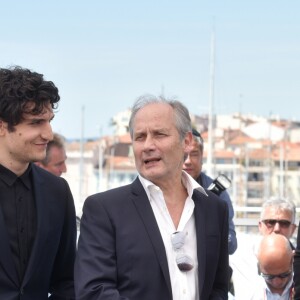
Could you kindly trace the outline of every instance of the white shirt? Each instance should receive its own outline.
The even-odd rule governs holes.
[[[199,299],[198,280],[198,271],[197,248],[196,231],[194,215],[194,202],[191,197],[194,189],[197,189],[204,194],[207,195],[203,188],[189,175],[183,171],[182,176],[183,183],[187,189],[188,194],[177,230],[175,227],[166,205],[162,192],[159,187],[139,175],[139,178],[146,192],[155,216],[164,243],[166,252],[172,289],[173,300],[194,300]],[[180,271],[176,262],[176,258],[177,252],[172,248],[171,235],[177,231],[183,231],[187,233],[185,243],[180,250],[180,252],[185,253],[193,259],[194,264],[194,268],[187,272]]]
[[[291,289],[293,282],[293,278],[292,276],[290,280],[286,286],[282,294],[283,295],[280,295],[276,293],[272,293],[265,281],[264,278],[258,275],[257,283],[255,285],[255,290],[253,296],[249,299],[252,300],[288,300],[292,299],[291,294]]]

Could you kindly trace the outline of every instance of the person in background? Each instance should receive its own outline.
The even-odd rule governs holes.
[[[207,175],[202,171],[203,149],[204,144],[202,138],[200,134],[197,130],[193,128],[192,130],[193,136],[193,140],[187,157],[184,162],[183,166],[183,170],[193,177],[201,186],[207,189],[213,181],[213,179]],[[234,212],[231,200],[229,195],[227,191],[223,191],[219,197],[227,203],[229,210],[229,216],[228,220],[229,224],[228,249],[229,254],[233,254],[237,248],[237,241],[234,222],[233,221],[234,216]]]
[[[57,176],[60,176],[67,171],[66,163],[65,163],[67,158],[64,144],[64,140],[62,136],[56,133],[53,134],[53,139],[48,143],[46,151],[46,156],[43,160],[36,162],[36,165],[48,171]]]
[[[75,288],[77,300],[126,300],[152,300],[156,299],[171,300],[199,300],[219,300],[228,298],[228,208],[225,202],[210,191],[206,191],[182,169],[185,154],[188,150],[192,139],[191,124],[188,110],[181,102],[148,95],[138,99],[133,106],[129,126],[136,166],[139,174],[132,184],[89,196],[84,204],[75,268]]]
[[[253,287],[254,292],[250,300],[271,300],[275,299],[286,300],[294,299],[293,296],[294,292],[293,287],[293,252],[288,239],[283,234],[277,234],[273,232],[264,236],[259,244],[257,256],[258,262],[261,272],[260,276],[258,275],[257,281]]]
[[[296,228],[295,222],[296,212],[296,208],[294,203],[290,200],[282,198],[276,198],[274,197],[267,200],[263,203],[262,208],[260,215],[260,220],[258,224],[260,235],[261,233],[262,238],[267,235],[273,234],[280,234],[284,236],[289,240],[291,248],[294,252],[295,247],[291,240],[293,235]],[[253,250],[257,260],[258,244],[255,244]],[[261,271],[258,263],[257,262],[257,269],[259,275]]]
[[[54,110],[57,106],[60,99],[56,86],[50,81],[46,81],[41,74],[19,67],[12,67],[7,69],[0,68],[0,238],[1,242],[0,251],[0,299],[13,300],[67,300],[74,299],[74,290],[73,271],[76,249],[76,222],[74,202],[69,186],[65,180],[53,175],[38,167],[32,162],[45,159],[47,143],[53,138],[52,128],[50,123],[54,116]]]
[[[296,216],[296,208],[294,203],[290,200],[279,198],[271,198],[263,203],[262,210],[260,216],[260,220],[258,226],[259,226],[259,230],[262,236],[267,235],[272,233],[281,234],[285,236],[286,238],[290,240],[291,246],[294,251],[295,248],[291,240],[296,228],[295,222]]]
[[[288,239],[290,243],[290,247],[294,252],[294,246],[292,242],[294,232],[296,228],[295,222],[296,212],[295,204],[290,200],[282,198],[271,197],[263,203],[258,224],[259,234],[253,242],[252,246],[245,250],[244,257],[245,263],[247,263],[247,271],[244,275],[245,281],[249,286],[249,288],[245,289],[241,293],[249,295],[244,297],[247,299],[253,294],[253,286],[256,284],[257,276],[261,274],[260,266],[258,262],[258,251],[261,240],[265,237],[272,234],[282,235]],[[241,287],[237,286],[236,291]],[[237,263],[236,265],[237,269],[239,266]],[[246,251],[249,250],[249,253]]]

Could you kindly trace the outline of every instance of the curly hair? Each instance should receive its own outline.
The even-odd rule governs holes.
[[[42,113],[46,105],[51,104],[52,109],[56,109],[60,98],[57,87],[55,86],[53,82],[44,80],[43,75],[17,66],[8,69],[0,68],[0,119],[8,123],[8,130],[14,131],[14,126],[20,123],[23,119],[23,113],[29,113],[35,115]],[[33,109],[28,109],[28,103],[34,103]]]

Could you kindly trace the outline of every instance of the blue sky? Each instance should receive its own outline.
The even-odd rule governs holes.
[[[44,74],[46,79],[53,81],[59,89],[61,97],[59,109],[53,122],[53,129],[70,138],[81,137],[82,113],[84,106],[84,137],[98,137],[101,129],[102,134],[109,134],[113,131],[109,124],[110,118],[115,114],[130,107],[138,96],[147,93],[159,95],[163,89],[165,96],[175,96],[187,105],[190,111],[196,114],[208,113],[211,32],[214,24],[216,37],[215,84],[215,92],[214,103],[215,113],[222,114],[238,112],[267,116],[271,114],[300,121],[300,32],[300,1],[256,0],[251,1],[231,0],[216,1],[116,0],[59,1],[17,0],[0,0],[1,13],[0,24],[0,66],[20,65]]]

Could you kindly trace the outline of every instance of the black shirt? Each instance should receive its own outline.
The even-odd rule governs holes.
[[[7,230],[9,243],[13,257],[19,276],[20,281],[22,281],[28,264],[34,241],[37,225],[37,216],[33,189],[32,186],[31,164],[27,169],[24,174],[18,177],[18,176],[8,169],[1,165],[0,166],[0,208],[3,215]]]

